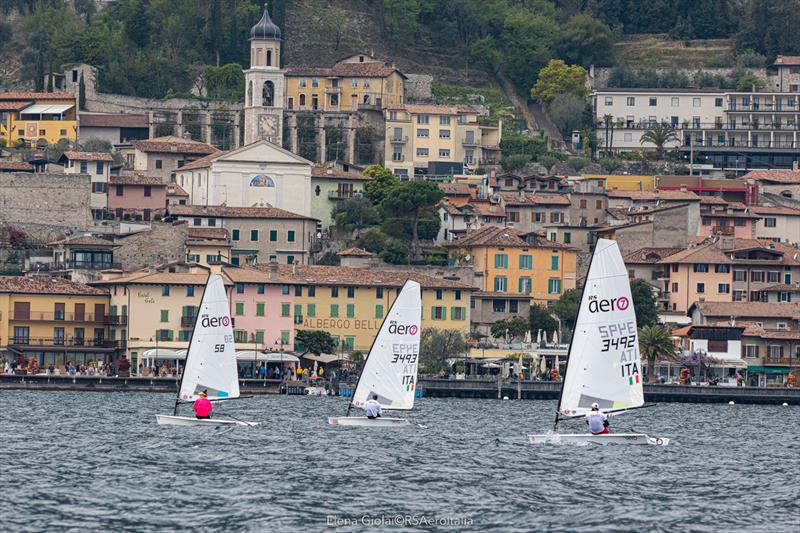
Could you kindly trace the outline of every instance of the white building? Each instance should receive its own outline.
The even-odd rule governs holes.
[[[306,216],[311,216],[311,175],[312,163],[276,145],[260,140],[234,151],[214,153],[186,165],[176,170],[176,183],[188,193],[188,205],[209,206],[223,205],[236,207],[270,206]]]
[[[110,153],[94,152],[65,151],[59,162],[64,164],[64,174],[88,174],[91,179],[91,188],[90,205],[94,220],[102,220],[108,207],[107,192],[111,166],[113,159]]]
[[[796,245],[800,245],[800,210],[783,207],[756,206],[751,208],[752,213],[762,217],[756,221],[755,237],[758,239],[766,239]]]

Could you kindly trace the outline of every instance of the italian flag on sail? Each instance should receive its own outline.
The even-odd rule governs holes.
[[[638,384],[640,380],[639,375],[640,374],[636,374],[632,376],[629,376],[629,385],[634,385],[634,383]]]

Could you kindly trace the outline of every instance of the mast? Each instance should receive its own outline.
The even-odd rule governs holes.
[[[211,274],[210,270],[201,296],[200,305],[198,306],[198,310],[195,317],[195,322],[190,335],[184,367],[184,371],[181,373],[181,377],[179,383],[177,396],[173,411],[173,416],[177,416],[178,407],[180,402],[180,390],[181,390],[184,377],[185,377],[188,359],[191,354],[192,342],[196,328],[198,319],[200,315],[200,311],[202,310],[202,305],[209,282]]]
[[[568,370],[572,348],[574,344],[574,339],[580,317],[583,299],[591,270],[591,267],[595,256],[596,248],[595,244],[595,250],[592,254],[583,286],[580,295],[578,312],[576,316],[573,330],[571,335],[565,367],[565,371],[561,381],[561,385],[559,395],[553,431],[556,431],[558,423],[560,419],[560,408],[563,392]]]

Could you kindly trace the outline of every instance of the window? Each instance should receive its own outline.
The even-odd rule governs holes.
[[[256,303],[256,316],[262,317],[265,316],[265,305],[262,301],[262,303]]]
[[[163,168],[163,164],[162,160],[159,159],[155,161],[155,165],[156,169],[161,169]]]
[[[693,267],[693,271],[696,273],[707,273],[708,271],[708,264],[694,264]]]
[[[281,287],[281,291],[282,295],[289,295],[290,293],[290,289],[289,285],[282,285]]]
[[[442,306],[432,306],[431,318],[434,320],[446,320],[446,307]]]
[[[288,230],[287,237],[287,241],[290,242],[295,242],[295,230]]]
[[[745,357],[750,358],[754,358],[758,357],[759,353],[758,347],[757,345],[747,344],[749,345],[745,345]]]
[[[627,106],[635,106],[635,97],[627,97]]]
[[[701,128],[701,120],[699,116],[693,116],[692,119],[692,128],[697,129]]]
[[[559,268],[559,256],[552,256],[551,259],[551,270],[558,270]]]
[[[302,295],[302,289],[303,287],[299,285],[296,285],[294,289],[294,295],[297,297],[301,297]]]
[[[563,242],[566,244],[571,244],[571,232],[564,232],[563,237]]]
[[[378,287],[377,289],[376,287],[376,299],[379,299],[383,298],[384,294],[384,290],[382,287]]]
[[[694,107],[700,107],[701,105],[701,98],[697,97],[694,97],[692,101],[693,108]]]
[[[277,240],[277,230],[270,230],[269,234],[269,238],[270,242],[276,242]]]
[[[525,270],[532,270],[532,256],[528,254],[524,254],[519,256],[519,268]]]
[[[244,303],[242,302],[236,302],[235,305],[235,315],[238,316],[243,316],[244,314]]]
[[[733,292],[732,299],[734,302],[743,301],[744,299],[744,291],[740,290],[734,290]]]
[[[734,282],[745,282],[747,278],[745,270],[734,270],[733,275],[734,273]]]
[[[419,138],[428,138],[429,136],[429,129],[425,128],[419,128],[421,129],[417,129],[417,135],[415,135]]]
[[[439,152],[439,157],[442,158],[449,158],[450,156],[450,150],[448,149],[440,149]]]
[[[88,165],[87,161],[81,161],[80,164],[80,173],[85,174],[88,172]]]
[[[145,185],[144,188],[144,196],[147,197],[151,197],[152,195],[152,189],[150,185]]]
[[[309,317],[315,317],[316,315],[316,305],[314,304],[309,303],[306,307],[306,316]]]
[[[779,283],[780,276],[778,271],[770,271],[768,272],[767,273],[767,281],[770,283]]]
[[[504,313],[506,310],[506,301],[501,299],[496,299],[492,301],[492,308],[493,312],[498,313]]]
[[[764,220],[764,226],[767,227],[772,228],[776,227],[776,218],[772,217],[766,217]]]
[[[648,116],[648,123],[650,126],[654,126],[655,125],[657,121],[657,117],[655,116]]]
[[[354,318],[355,314],[355,305],[353,304],[346,304],[346,317],[349,318]]]
[[[769,358],[774,359],[778,359],[782,357],[783,349],[783,347],[779,345],[770,345],[769,348]]]
[[[169,311],[167,310],[161,310],[160,313],[160,321],[163,322],[169,322]]]
[[[195,287],[190,285],[186,287],[186,296],[189,297],[194,297]]]
[[[337,304],[331,304],[330,307],[330,317],[335,318],[339,317],[339,305]]]
[[[253,242],[257,242],[258,240],[258,230],[254,230],[256,229],[250,231],[250,240]]]
[[[451,137],[450,132],[451,134],[450,130],[439,130],[439,138],[442,139],[450,139]]]
[[[232,232],[232,240],[234,241],[238,241],[240,237],[240,230],[238,229],[233,229]]]
[[[118,196],[123,196],[124,186],[122,185],[116,185],[115,188],[115,195]],[[196,219],[194,220],[198,220],[200,219]]]
[[[632,142],[632,133],[624,133],[623,136],[623,140],[627,142]]]
[[[284,330],[282,330],[281,333],[280,341],[282,345],[286,345],[290,344],[290,331]]]
[[[334,297],[338,297],[339,289],[338,287],[334,286],[332,287],[331,288],[331,297],[336,298]]]
[[[762,271],[752,271],[751,274],[751,281],[756,282],[763,282],[764,276],[764,272]]]
[[[291,311],[289,303],[282,303],[281,306],[281,317],[289,317],[290,315],[290,311]]]
[[[507,278],[504,276],[496,276],[494,282],[494,292],[507,292]]]
[[[552,278],[548,280],[548,294],[561,294],[561,279]]]
[[[318,77],[312,77],[312,88],[318,88],[319,86],[319,82]]]
[[[586,209],[587,207],[587,200],[585,199],[581,199],[579,203],[580,208],[582,209]]]
[[[102,162],[97,162],[96,165],[96,174],[103,174],[104,172],[104,163]]]
[[[657,106],[657,98],[655,97],[650,97],[649,100],[649,106],[653,107]]]
[[[696,292],[699,293],[704,293],[705,291],[705,284],[703,283],[697,283],[696,288]]]
[[[261,283],[257,284],[257,294],[265,294],[265,284]]]
[[[531,286],[532,282],[530,277],[519,277],[519,293],[524,294],[530,294],[531,290]]]
[[[718,273],[729,273],[730,271],[730,265],[722,264],[716,264],[715,267],[715,272]]]
[[[92,192],[95,193],[101,193],[105,192],[106,188],[106,184],[101,182],[93,182],[92,185]]]
[[[466,307],[451,307],[451,320],[457,321],[461,321],[465,320],[466,314]]]
[[[674,282],[671,285],[671,292],[674,293],[678,292],[678,287],[679,287],[678,283]]]
[[[607,97],[604,97],[604,104],[607,106],[612,106],[613,104],[613,97],[609,96],[605,96]]]
[[[495,268],[504,268],[502,269],[508,268],[508,254],[502,253],[495,253],[495,260],[494,264]]]
[[[384,314],[384,306],[381,304],[376,304],[375,309],[375,319],[379,319],[383,318]]]
[[[309,286],[307,290],[308,296],[311,297],[315,297],[316,293],[316,287],[314,286]]]
[[[236,293],[239,294],[243,294],[244,292],[244,283],[236,283],[235,285]]]
[[[671,106],[674,107],[679,107],[679,97],[672,97],[671,100]]]
[[[307,86],[307,79],[305,78],[300,78],[299,80],[298,87],[302,88],[306,88]]]
[[[428,157],[429,155],[429,149],[427,148],[417,148],[416,151],[416,156],[419,157]]]
[[[726,283],[721,283],[723,284],[718,284],[718,293],[721,294],[728,294],[730,291],[730,285]]]
[[[427,115],[418,115],[417,118],[417,123],[420,124],[429,124],[429,116]]]
[[[455,300],[460,301],[462,297],[462,295],[461,290],[456,290],[455,293]]]
[[[348,287],[347,290],[347,298],[354,298],[355,296],[355,288],[353,287]]]
[[[723,98],[719,97],[715,98],[715,107],[723,107]]]
[[[168,285],[162,285],[162,296],[169,296],[170,294],[170,286]]]

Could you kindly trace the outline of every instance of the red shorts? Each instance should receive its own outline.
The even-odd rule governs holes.
[[[604,427],[602,431],[597,433],[593,433],[591,434],[595,435],[609,434],[609,431],[607,427]]]

